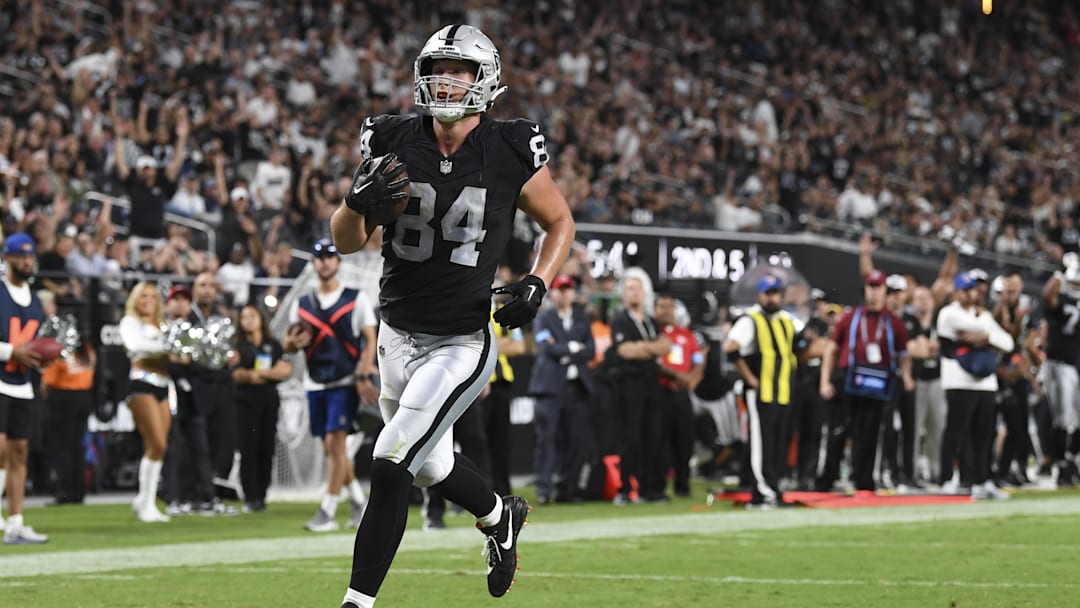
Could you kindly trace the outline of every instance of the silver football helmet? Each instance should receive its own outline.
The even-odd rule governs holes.
[[[1080,266],[1073,266],[1065,269],[1062,279],[1062,291],[1071,298],[1080,299]]]
[[[467,115],[488,111],[495,99],[508,88],[500,86],[501,68],[498,50],[488,37],[476,27],[465,25],[451,25],[442,28],[427,40],[414,63],[414,98],[416,106],[427,110],[433,117],[441,122],[453,122]],[[438,59],[450,59],[466,61],[476,65],[477,70],[474,83],[443,75],[432,75],[432,63]],[[454,101],[437,99],[433,91],[440,85],[463,89],[467,92],[460,100]]]

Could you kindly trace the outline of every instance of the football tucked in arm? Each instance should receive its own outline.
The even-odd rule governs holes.
[[[364,216],[367,223],[383,225],[396,221],[403,214],[409,198],[409,179],[405,165],[400,162],[395,154],[392,153],[364,161],[354,173],[351,187],[344,197],[345,204],[355,212]]]
[[[47,365],[59,357],[63,348],[62,344],[54,338],[48,337],[39,337],[32,340],[26,344],[27,348],[36,354],[41,361],[42,365]]]
[[[308,322],[304,320],[299,320],[288,327],[286,331],[290,335],[294,335],[307,334],[307,339],[311,340],[314,335],[314,327]]]
[[[395,222],[404,212],[408,203],[408,198],[398,201],[394,201],[384,206],[368,211],[364,214],[365,222],[376,225],[386,225]]]

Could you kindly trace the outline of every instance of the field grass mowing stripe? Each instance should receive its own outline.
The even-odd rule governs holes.
[[[817,541],[783,540],[756,534],[748,535],[741,534],[722,538],[698,538],[686,540],[687,544],[707,546],[737,545],[755,547],[765,546],[794,549],[850,548],[873,549],[881,546],[879,542],[861,541]],[[967,542],[954,541],[940,542],[923,542],[911,543],[890,541],[889,546],[897,549],[908,548],[957,549],[1000,550],[1051,550],[1077,552],[1078,546],[1074,544],[1050,543],[1046,544],[1034,543],[1001,543],[977,540]]]
[[[549,523],[532,523],[523,537],[523,544],[682,534],[713,534],[808,527],[857,526],[1033,515],[1080,515],[1080,497],[1062,497],[1040,501],[984,502],[966,505],[828,510],[794,509],[765,512],[718,512]],[[4,551],[7,555],[0,556],[0,578],[10,578],[65,574],[83,574],[140,568],[200,566],[210,564],[237,564],[314,558],[351,556],[353,540],[349,535],[331,534],[159,545],[142,547],[50,552],[19,555],[17,546]],[[408,532],[403,541],[400,551],[420,551],[438,549],[465,549],[481,546],[477,531],[466,528],[457,528],[436,533]]]
[[[723,585],[737,584],[744,585],[786,585],[900,587],[1012,589],[1080,589],[1080,583],[1060,582],[944,580],[880,579],[838,579],[723,576],[719,577],[701,576],[660,575],[640,573],[557,572],[537,572],[525,570],[521,575],[528,578],[571,579],[607,581],[647,581]],[[235,567],[203,566],[217,573],[242,574],[256,573],[260,574],[275,573],[340,574],[346,571],[346,563],[335,566],[288,567],[269,566]],[[465,569],[395,568],[394,574],[428,576],[469,576],[484,577],[487,571],[481,569]],[[155,578],[151,576],[116,575],[112,576],[78,575],[77,579],[130,580]]]

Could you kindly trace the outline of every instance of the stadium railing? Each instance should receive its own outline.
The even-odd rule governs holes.
[[[941,238],[916,236],[893,231],[884,231],[865,227],[860,224],[804,215],[803,220],[808,231],[852,240],[856,240],[865,232],[869,230],[875,239],[880,240],[884,247],[898,252],[920,256],[934,255],[943,257],[952,245]],[[1058,269],[1058,266],[1042,260],[1011,255],[976,249],[973,253],[960,253],[965,266],[997,271],[1014,270],[1020,271],[1023,276],[1032,279],[1044,279]]]
[[[18,97],[25,94],[29,94],[37,85],[40,79],[36,74],[16,68],[4,64],[0,64],[0,94],[10,97]]]
[[[216,251],[216,229],[209,224],[170,212],[165,212],[165,218],[166,222],[184,226],[203,235],[206,245],[206,250],[212,252]],[[114,208],[124,209],[130,212],[131,206],[130,200],[125,197],[115,197],[96,191],[90,191],[82,195],[84,199],[93,203],[102,204],[107,201],[111,201]],[[134,256],[138,253],[137,241],[153,241],[153,239],[140,239],[133,237],[132,250]],[[125,225],[116,222],[115,229],[122,234],[128,234],[129,230]]]
[[[106,8],[92,2],[69,0],[51,0],[51,4],[59,8],[58,15],[65,7],[74,7],[82,11],[84,29],[91,29],[106,37],[111,33],[112,15]],[[85,36],[86,32],[65,28],[72,32],[81,36]],[[61,20],[54,20],[54,23],[59,24]]]

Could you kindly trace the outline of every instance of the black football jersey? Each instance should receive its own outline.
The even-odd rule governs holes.
[[[488,324],[490,319],[490,290],[498,264],[511,238],[517,199],[525,183],[548,162],[545,137],[538,124],[526,120],[500,121],[482,117],[479,125],[469,134],[460,150],[445,158],[435,144],[431,117],[385,115],[365,120],[361,133],[361,152],[366,159],[394,152],[406,166],[410,180],[410,198],[402,217],[384,226],[383,245],[384,268],[380,286],[380,315],[385,322],[400,330],[440,335],[455,335],[475,332]]]
[[[1080,355],[1080,341],[1077,330],[1077,326],[1080,321],[1080,308],[1076,299],[1068,297],[1064,294],[1059,294],[1057,308],[1045,310],[1045,318],[1048,324],[1046,354],[1047,358],[1072,364],[1076,364]]]

